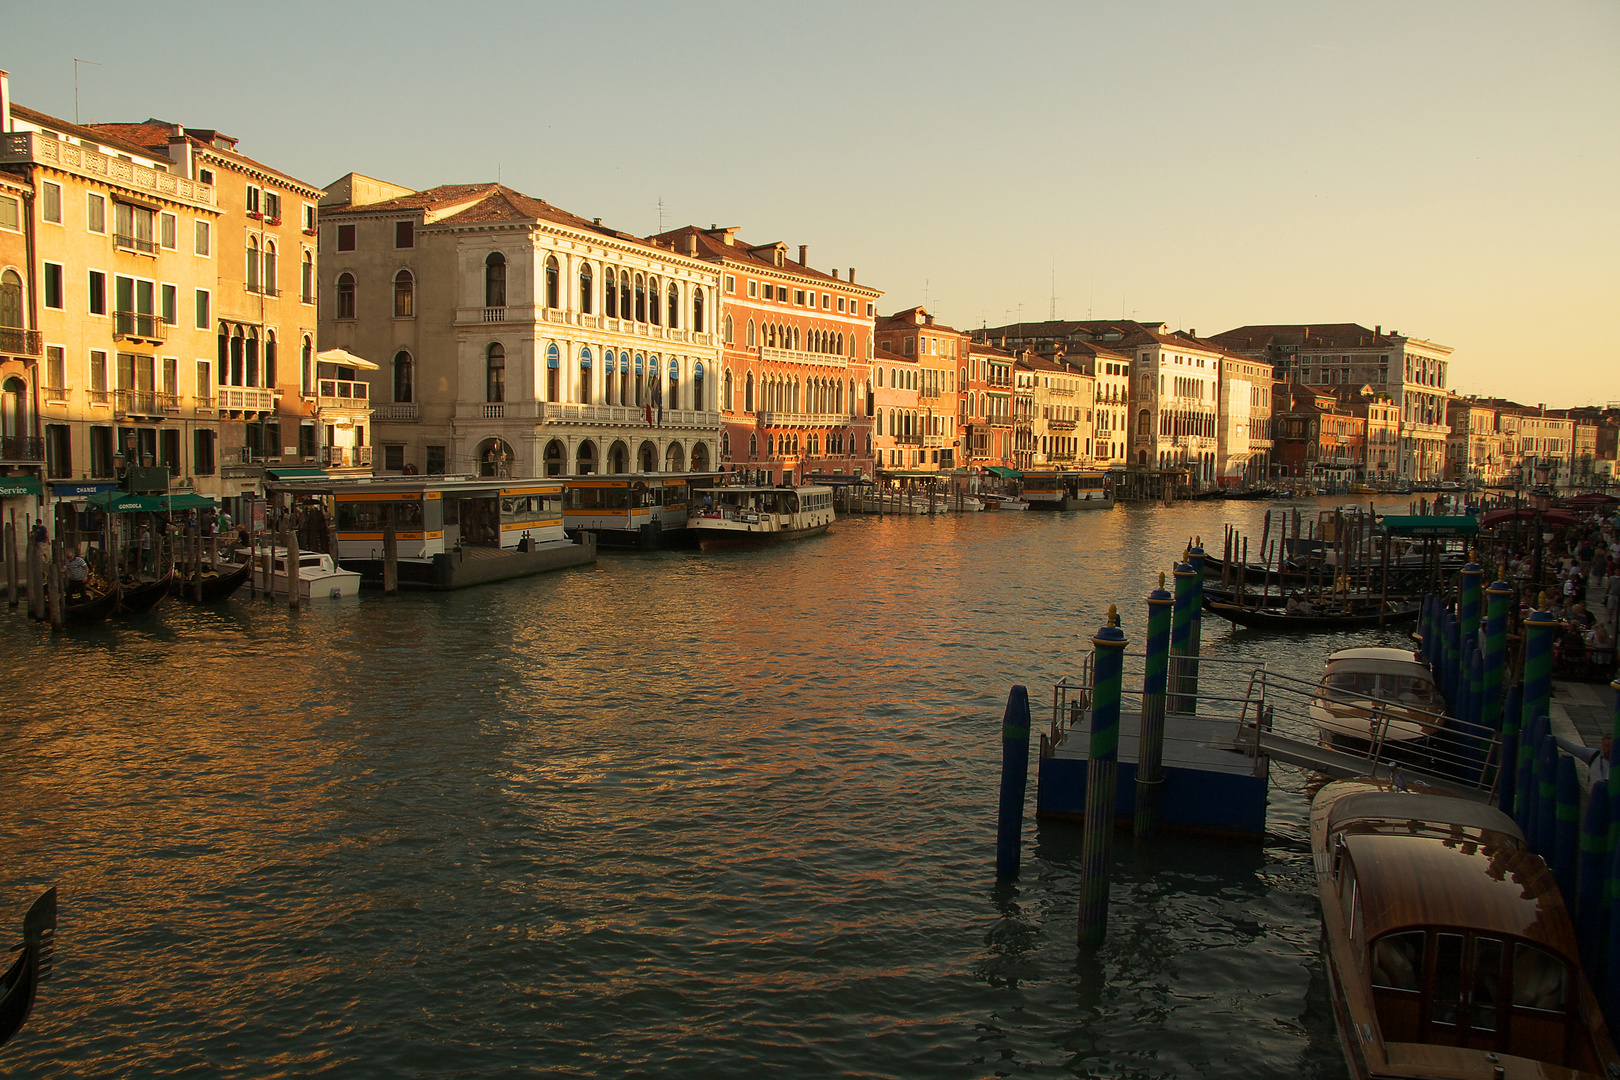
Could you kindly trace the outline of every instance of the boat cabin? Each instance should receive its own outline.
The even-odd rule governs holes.
[[[600,474],[560,478],[565,490],[563,523],[570,536],[585,532],[594,533],[600,545],[616,547],[651,547],[677,538],[671,535],[686,530],[693,488],[717,483],[720,473],[670,473]]]
[[[1098,504],[1112,504],[1113,494],[1108,475],[1099,471],[1051,470],[1045,471],[1024,472],[1022,483],[1022,496],[1032,507],[1068,509],[1078,508],[1087,503]]]

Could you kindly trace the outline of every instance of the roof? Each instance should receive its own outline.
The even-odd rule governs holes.
[[[155,155],[148,147],[127,140],[121,133],[114,131],[104,132],[93,126],[83,126],[12,102],[11,109],[13,117],[75,138],[89,141],[103,147],[149,158]],[[165,152],[154,156],[167,160],[165,139]]]
[[[918,358],[913,355],[903,355],[877,347],[874,351],[875,359],[882,360],[896,361],[908,363],[915,363]]]
[[[356,213],[395,213],[407,211],[443,209],[487,193],[500,185],[487,183],[442,185],[395,198],[363,203],[355,207],[345,203],[325,203],[321,209],[322,218],[333,214]]]
[[[237,151],[237,140],[209,129],[193,129],[158,119],[150,118],[142,123],[99,123],[88,126],[95,132],[108,134],[143,148],[142,153],[167,160],[171,136],[182,135],[198,149],[224,161],[230,162],[276,177],[313,195],[321,190],[309,182],[294,177]],[[219,146],[220,141],[228,142],[229,146]]]
[[[1213,335],[1210,340],[1241,352],[1262,351],[1268,348],[1291,349],[1337,349],[1395,347],[1401,343],[1399,336],[1385,335],[1378,329],[1369,329],[1357,323],[1331,323],[1327,324],[1265,324],[1244,326]]]
[[[785,256],[780,266],[775,263],[774,254],[781,242],[756,245],[748,244],[737,238],[735,228],[711,228],[707,230],[690,225],[647,237],[648,241],[683,253],[687,252],[687,238],[693,238],[697,258],[730,264],[762,272],[780,274],[804,278],[819,284],[858,291],[873,297],[881,296],[883,291],[824,273]],[[761,252],[770,252],[772,257],[767,257]]]
[[[1498,832],[1523,841],[1522,832],[1511,817],[1486,803],[1447,796],[1377,789],[1368,789],[1339,796],[1331,805],[1328,820],[1329,831],[1335,831],[1354,821],[1418,821]]]
[[[1423,662],[1419,654],[1411,650],[1386,647],[1353,647],[1332,652],[1327,659],[1328,663],[1350,659],[1369,660],[1378,660],[1396,662]]]

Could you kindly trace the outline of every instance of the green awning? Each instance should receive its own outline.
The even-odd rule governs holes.
[[[213,498],[202,496],[193,492],[182,492],[168,497],[168,506],[174,510],[213,509],[217,507],[217,501]]]
[[[87,501],[98,509],[115,513],[161,513],[166,509],[164,496],[132,495],[114,492],[91,497]]]
[[[320,468],[304,466],[290,467],[275,467],[267,468],[266,473],[269,478],[276,481],[299,480],[326,480],[329,476]]]
[[[1403,516],[1387,515],[1381,521],[1387,535],[1401,537],[1460,537],[1477,535],[1479,528],[1478,522],[1474,517],[1465,515],[1421,515]]]
[[[1003,478],[1008,479],[1015,479],[1023,477],[1023,473],[1018,470],[1012,468],[1001,466],[988,466],[987,471]]]
[[[8,476],[0,478],[0,497],[13,497],[40,496],[44,493],[41,482],[38,477],[29,476]]]

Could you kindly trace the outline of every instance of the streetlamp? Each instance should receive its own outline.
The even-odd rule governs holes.
[[[1535,540],[1533,565],[1534,571],[1533,587],[1536,591],[1542,587],[1543,579],[1544,516],[1551,507],[1553,499],[1553,493],[1548,483],[1549,465],[1539,460],[1534,468],[1536,483],[1529,493],[1529,503],[1535,514]]]

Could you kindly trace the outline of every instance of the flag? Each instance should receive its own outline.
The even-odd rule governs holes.
[[[653,417],[651,404],[649,403],[645,408],[646,423],[649,427],[653,427]]]
[[[658,424],[661,426],[663,418],[662,389],[662,379],[655,374],[652,381],[652,404],[657,407]]]

